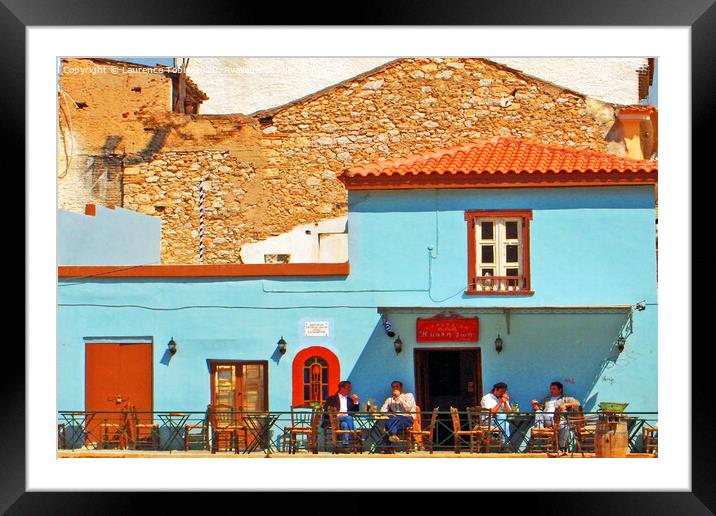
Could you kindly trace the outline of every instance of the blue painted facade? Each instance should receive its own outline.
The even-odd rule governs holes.
[[[567,391],[593,410],[599,401],[628,401],[633,411],[657,411],[657,319],[654,187],[650,186],[415,190],[349,192],[349,251],[351,272],[347,277],[214,279],[84,279],[59,282],[58,351],[58,406],[62,411],[84,408],[84,338],[93,337],[151,336],[154,343],[154,410],[204,411],[210,400],[208,359],[269,360],[269,409],[288,410],[292,400],[292,358],[302,349],[315,344],[332,350],[340,360],[341,377],[350,379],[361,398],[385,399],[390,380],[401,379],[409,391],[415,388],[413,349],[435,346],[415,341],[415,317],[430,317],[448,308],[455,312],[480,318],[480,337],[477,343],[444,343],[440,347],[480,346],[483,390],[500,380],[509,383],[512,398],[528,409],[530,399],[545,397],[550,380],[562,380]],[[478,209],[531,209],[531,279],[534,296],[465,296],[467,278],[467,232],[464,211]],[[383,307],[405,346],[399,355],[383,329],[377,307]],[[304,320],[329,321],[329,337],[305,337],[302,332]],[[598,307],[628,306],[646,300],[647,310],[603,309]],[[615,340],[626,327],[626,350],[617,352]],[[281,357],[275,346],[281,335],[288,341],[287,353]],[[173,336],[179,351],[169,359],[165,347]],[[493,342],[499,333],[505,349],[498,355]],[[507,319],[502,308],[514,308]]]

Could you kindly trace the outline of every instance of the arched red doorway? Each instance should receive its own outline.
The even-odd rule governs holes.
[[[322,404],[326,397],[336,392],[340,378],[340,365],[338,359],[334,353],[326,348],[318,346],[313,346],[302,350],[295,356],[292,367],[292,386],[293,390],[292,401],[292,406],[306,406],[315,401]]]

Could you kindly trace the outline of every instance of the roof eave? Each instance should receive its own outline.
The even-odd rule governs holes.
[[[512,188],[616,186],[633,185],[657,185],[659,172],[655,171],[591,172],[512,174],[483,174],[479,173],[454,175],[450,174],[386,175],[352,176],[341,174],[339,178],[348,190],[388,190],[411,189]]]

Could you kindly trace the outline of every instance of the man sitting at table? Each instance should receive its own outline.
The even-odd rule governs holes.
[[[389,418],[385,425],[386,432],[389,436],[388,439],[392,445],[400,440],[398,433],[412,426],[414,422],[416,410],[416,403],[413,394],[403,392],[403,384],[399,381],[393,381],[391,384],[392,395],[386,399],[379,412],[389,414]]]
[[[550,395],[544,398],[540,404],[537,400],[532,400],[531,403],[536,413],[535,420],[535,425],[539,428],[552,427],[556,410],[559,409],[560,414],[558,430],[558,444],[560,449],[564,449],[567,444],[569,436],[569,430],[567,422],[567,413],[581,412],[582,408],[580,402],[575,398],[564,395],[563,383],[555,381],[550,384]]]
[[[502,433],[505,440],[509,439],[510,433],[510,429],[507,420],[507,414],[513,411],[507,391],[508,387],[506,383],[499,382],[493,385],[491,392],[485,394],[481,400],[481,408],[490,410],[494,414],[495,419],[499,421],[500,428],[502,429]]]
[[[341,430],[355,430],[354,422],[350,413],[359,411],[359,399],[357,394],[351,394],[351,382],[347,381],[340,381],[338,388],[338,392],[334,395],[328,397],[325,402],[323,409],[325,413],[324,419],[322,425],[324,429],[330,425],[328,413],[329,409],[334,409],[338,414],[338,420]],[[347,434],[341,434],[341,438],[346,442],[348,441],[350,436]]]

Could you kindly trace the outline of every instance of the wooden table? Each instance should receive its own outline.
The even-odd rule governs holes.
[[[368,451],[371,455],[376,452],[381,443],[384,438],[390,435],[385,428],[385,424],[391,417],[385,413],[375,412],[377,413],[354,413],[353,416],[361,428],[368,431],[366,441],[368,444]]]

